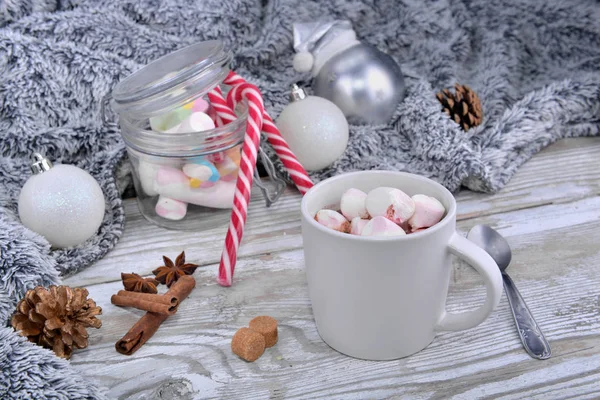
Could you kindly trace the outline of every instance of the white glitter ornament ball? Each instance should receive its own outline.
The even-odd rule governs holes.
[[[313,96],[306,96],[303,90],[293,85],[291,97],[292,102],[284,108],[277,120],[276,124],[282,135],[301,164],[309,171],[320,170],[332,164],[344,153],[348,143],[349,133],[348,124],[342,111],[332,102],[324,98]]]
[[[45,237],[53,247],[63,248],[78,245],[94,235],[100,226],[104,216],[105,204],[103,193],[97,181],[87,172],[77,167],[70,165],[52,165],[47,159],[36,153],[36,161],[32,166],[34,175],[29,178],[21,190],[18,203],[18,210],[21,221],[25,227]]]

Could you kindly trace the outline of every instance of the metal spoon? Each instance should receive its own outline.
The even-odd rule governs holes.
[[[551,350],[549,345],[527,306],[509,275],[505,272],[511,261],[511,250],[507,241],[496,231],[490,227],[485,225],[476,225],[468,233],[467,238],[486,251],[496,262],[502,274],[505,291],[509,302],[518,332],[524,348],[531,357],[538,359],[548,359],[551,355]]]

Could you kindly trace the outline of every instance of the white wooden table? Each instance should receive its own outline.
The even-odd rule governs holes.
[[[600,398],[600,138],[566,139],[546,149],[523,166],[505,189],[495,196],[463,191],[458,194],[459,229],[464,232],[477,223],[490,224],[506,236],[515,253],[509,271],[553,348],[553,357],[545,361],[532,360],[521,347],[505,296],[489,320],[469,331],[440,334],[428,348],[408,358],[387,362],[360,361],[340,354],[328,347],[317,334],[308,296],[303,260],[299,210],[300,196],[292,189],[270,210],[256,196],[251,206],[233,288],[222,288],[215,281],[225,228],[193,233],[170,231],[155,227],[141,218],[134,200],[126,200],[127,224],[123,237],[114,250],[90,268],[66,280],[66,284],[86,287],[103,310],[101,330],[91,330],[90,347],[75,352],[71,362],[84,376],[108,388],[110,398],[153,399],[223,398],[234,399],[259,398],[400,398],[415,399],[448,398],[456,399],[497,398],[507,399]],[[201,265],[194,275],[199,284],[175,315],[167,320],[150,341],[131,357],[116,353],[114,345],[143,313],[110,305],[110,295],[121,289],[120,271],[148,274],[161,263],[162,254],[174,257],[184,249],[189,260]],[[265,314],[277,318],[280,324],[278,344],[253,363],[247,363],[230,352],[231,335],[255,316]],[[467,266],[456,261],[448,302],[452,312],[475,308],[484,298],[484,288],[478,276]]]

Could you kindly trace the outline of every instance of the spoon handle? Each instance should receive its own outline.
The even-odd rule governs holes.
[[[548,359],[551,355],[551,350],[549,345],[514,283],[507,273],[502,273],[504,286],[522,344],[525,349],[530,356],[537,359]]]

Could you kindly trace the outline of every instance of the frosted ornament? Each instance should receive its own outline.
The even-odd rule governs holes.
[[[348,124],[342,111],[332,102],[324,98],[313,96],[307,96],[303,89],[293,84],[290,104],[284,108],[276,122],[276,125],[292,151],[302,165],[309,171],[314,171],[322,169],[331,165],[343,154],[348,144],[349,134]]]
[[[91,237],[96,233],[102,222],[105,210],[105,201],[103,193],[97,181],[87,172],[73,165],[53,165],[49,160],[38,153],[34,153],[34,162],[31,167],[33,174],[24,185],[19,196],[18,205],[19,216],[24,226],[33,231],[45,237],[53,247],[64,248],[79,245]]]

